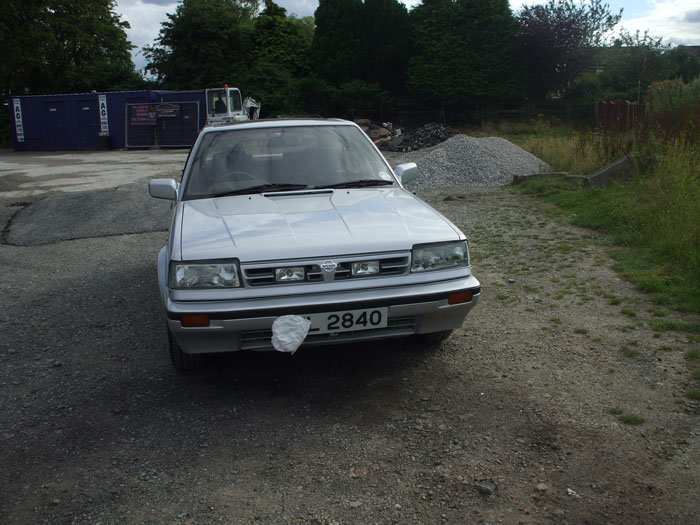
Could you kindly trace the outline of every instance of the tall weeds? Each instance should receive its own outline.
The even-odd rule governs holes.
[[[557,153],[549,152],[547,148],[550,138],[532,142],[530,151],[547,161],[561,162],[567,167],[604,164],[626,155],[634,155],[637,159],[638,172],[633,183],[620,183],[605,189],[575,189],[550,183],[550,187],[532,186],[530,190],[544,193],[574,214],[576,223],[606,232],[614,243],[627,247],[618,253],[621,271],[642,288],[654,293],[660,301],[681,310],[700,311],[700,79],[687,84],[675,80],[654,84],[647,97],[647,115],[631,133],[612,134],[588,130],[561,142]]]

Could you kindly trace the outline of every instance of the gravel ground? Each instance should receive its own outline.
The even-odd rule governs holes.
[[[691,383],[687,356],[700,348],[697,336],[676,332],[653,332],[651,324],[661,312],[610,269],[611,263],[592,232],[569,226],[553,207],[497,187],[459,188],[420,190],[417,194],[444,213],[470,236],[474,269],[483,286],[482,298],[462,328],[437,347],[422,346],[413,341],[301,350],[294,355],[242,354],[213,358],[196,374],[177,374],[170,366],[156,284],[155,257],[166,233],[148,231],[146,193],[126,190],[123,214],[134,219],[127,233],[110,232],[90,237],[21,246],[0,243],[0,363],[0,410],[4,416],[0,437],[0,523],[46,523],[307,523],[311,524],[402,523],[697,523],[700,476],[700,407],[684,396]],[[35,205],[0,196],[6,240]],[[60,223],[77,210],[43,203],[39,209]],[[639,426],[621,423],[618,412],[645,418]],[[697,316],[665,312],[665,320],[698,320]],[[92,221],[112,220],[96,207]],[[83,203],[99,202],[99,197],[87,192]]]

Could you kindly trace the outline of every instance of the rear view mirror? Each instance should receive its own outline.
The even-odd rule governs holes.
[[[170,200],[177,200],[178,183],[173,179],[153,179],[149,181],[148,186],[150,196],[156,198]]]
[[[416,163],[406,163],[400,165],[395,168],[395,172],[399,179],[402,185],[404,185],[412,181],[418,177],[418,171]]]

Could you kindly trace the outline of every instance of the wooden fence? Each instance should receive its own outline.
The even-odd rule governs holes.
[[[596,123],[599,128],[610,131],[630,131],[638,120],[644,117],[645,111],[644,104],[640,103],[623,100],[616,100],[614,101],[601,101],[596,106]]]

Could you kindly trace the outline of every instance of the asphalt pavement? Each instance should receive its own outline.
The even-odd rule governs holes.
[[[159,150],[143,152],[112,151],[108,152],[58,153],[0,151],[0,202],[4,202],[0,216],[3,226],[3,243],[18,246],[32,246],[69,240],[161,231],[167,230],[171,203],[154,199],[148,195],[147,180],[158,177],[179,178],[187,152],[182,150]]]

